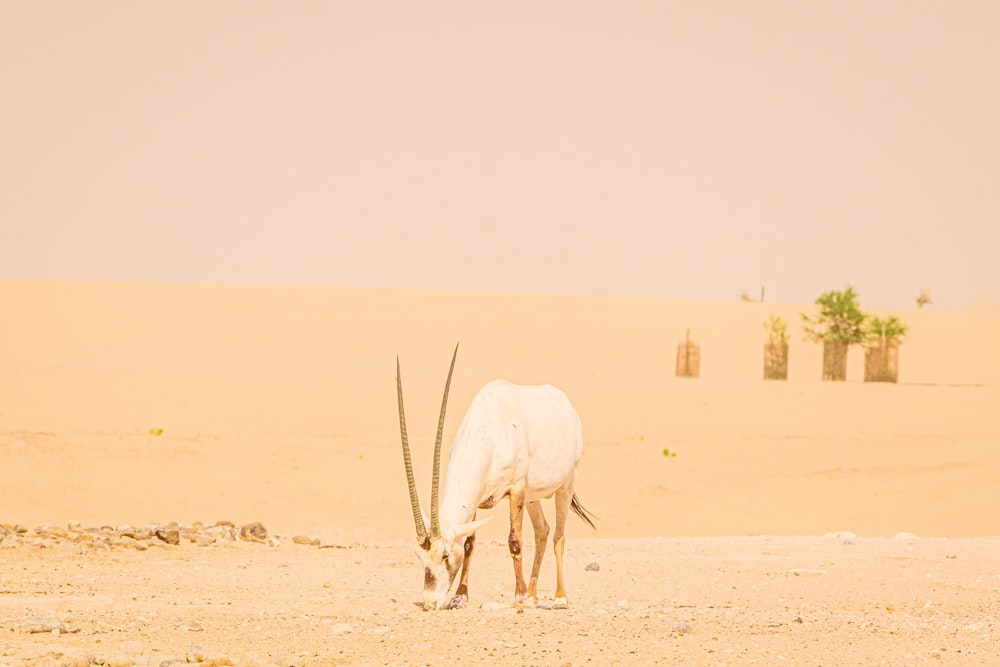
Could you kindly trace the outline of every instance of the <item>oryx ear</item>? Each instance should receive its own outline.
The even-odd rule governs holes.
[[[483,519],[469,522],[456,527],[455,534],[456,539],[464,538],[470,536],[478,529],[492,520],[493,516],[491,515]]]

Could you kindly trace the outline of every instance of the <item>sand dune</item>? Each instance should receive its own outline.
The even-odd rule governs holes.
[[[418,479],[427,487],[436,414],[451,347],[462,341],[445,433],[449,440],[475,390],[494,376],[527,383],[550,382],[566,390],[582,415],[587,445],[577,488],[586,505],[600,517],[598,537],[699,536],[763,534],[816,535],[839,529],[876,537],[900,532],[957,537],[1000,534],[990,508],[1000,506],[1000,351],[1000,313],[992,309],[896,311],[912,328],[901,352],[900,385],[863,384],[861,350],[851,350],[847,383],[820,383],[820,349],[797,334],[798,313],[812,306],[431,291],[46,281],[0,281],[0,446],[6,475],[0,493],[4,521],[25,523],[260,520],[290,532],[304,530],[331,539],[401,539],[411,534],[399,452],[394,381],[395,354],[401,358]],[[790,381],[761,381],[762,321],[772,312],[792,322]],[[701,379],[674,378],[675,349],[688,327],[703,350]],[[487,526],[486,537],[505,534],[502,520]],[[577,522],[570,535],[594,535]]]

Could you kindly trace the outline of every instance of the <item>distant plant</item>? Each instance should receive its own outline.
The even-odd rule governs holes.
[[[676,452],[671,451],[669,448],[664,448],[662,451],[663,456],[669,458],[675,457],[677,456]]]
[[[887,382],[894,383],[898,382],[898,348],[906,334],[908,329],[895,315],[884,318],[873,316],[866,319],[865,330],[865,382]]]
[[[788,341],[787,324],[782,317],[771,314],[768,320],[762,323],[768,337],[764,347],[764,380],[786,380],[788,372]]]
[[[879,344],[881,340],[894,341],[897,343],[901,343],[908,331],[908,327],[896,316],[889,316],[885,318],[881,318],[877,316],[871,316],[866,319],[864,330],[864,345],[868,347]]]
[[[162,436],[164,432],[164,428],[152,428],[149,430],[149,434],[155,436]]]
[[[748,290],[744,290],[740,295],[741,301],[748,302],[754,302],[755,300],[750,294]],[[759,301],[762,302],[764,301],[765,287],[761,286]]]
[[[933,303],[929,289],[921,289],[918,295],[915,300],[918,309],[922,309],[926,305],[932,305]]]
[[[768,334],[767,344],[776,347],[786,344],[788,340],[787,328],[787,324],[781,316],[771,314],[768,320],[762,323]]]
[[[806,339],[813,342],[839,341],[848,345],[862,343],[865,339],[864,324],[867,316],[861,311],[856,290],[849,285],[843,290],[833,290],[822,293],[814,302],[817,307],[817,312],[813,318],[802,312],[803,332]]]
[[[864,343],[866,314],[861,311],[857,292],[849,285],[843,290],[833,290],[822,293],[815,301],[817,312],[812,318],[802,312],[803,332],[806,340],[823,343],[823,380],[843,381],[846,379],[847,353],[851,345]]]

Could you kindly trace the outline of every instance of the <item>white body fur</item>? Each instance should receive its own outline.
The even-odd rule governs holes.
[[[495,379],[477,392],[460,425],[450,450],[437,528],[433,511],[430,535],[422,530],[422,521],[417,521],[417,554],[425,568],[424,609],[455,608],[467,604],[469,563],[475,547],[475,530],[493,517],[477,521],[475,511],[492,507],[504,497],[509,497],[511,526],[508,543],[515,570],[515,606],[537,603],[537,578],[549,531],[539,500],[554,496],[556,509],[554,543],[557,572],[557,585],[554,607],[565,607],[567,603],[563,580],[562,560],[565,519],[571,509],[593,526],[574,494],[575,473],[583,451],[581,420],[564,392],[550,385],[525,386]],[[530,581],[525,585],[521,563],[523,510],[527,509],[535,535],[535,552]],[[463,574],[453,600],[445,602],[460,566]],[[401,428],[404,434],[404,457],[408,457],[400,381]],[[416,492],[411,481],[411,498],[417,520]],[[447,397],[447,384],[439,429],[440,434]],[[435,450],[440,451],[440,436]]]

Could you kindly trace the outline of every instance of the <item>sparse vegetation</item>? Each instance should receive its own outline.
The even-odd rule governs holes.
[[[929,289],[921,289],[915,300],[918,309],[922,309],[926,305],[932,305],[933,303]]]
[[[811,317],[802,312],[803,332],[806,340],[824,343],[823,380],[842,381],[846,379],[846,369],[847,353],[850,345],[864,343],[866,335],[864,327],[866,316],[861,310],[856,290],[850,284],[843,290],[832,290],[822,293],[814,302],[817,308],[816,314]]]
[[[664,448],[662,451],[663,456],[668,458],[672,458],[677,456],[676,452],[674,452],[668,448]]]
[[[781,316],[771,314],[768,320],[763,323],[764,328],[768,333],[767,345],[778,345],[787,344],[788,340],[787,328],[787,324]]]
[[[764,380],[786,380],[788,369],[788,341],[787,324],[782,317],[771,314],[768,320],[762,323],[768,335],[764,351]]]
[[[889,316],[882,318],[875,316],[871,316],[866,321],[864,329],[865,335],[864,345],[865,349],[865,382],[898,382],[898,349],[908,331],[908,327],[896,316]]]
[[[877,316],[871,316],[866,319],[864,330],[865,337],[864,342],[865,347],[870,347],[880,342],[883,338],[889,340],[901,343],[908,331],[908,327],[896,316],[888,316],[884,319]]]
[[[861,310],[856,290],[850,284],[843,290],[832,290],[822,293],[814,302],[817,307],[817,314],[812,317],[802,313],[803,332],[807,340],[814,342],[843,341],[849,345],[863,342],[864,338],[863,328],[866,317]]]

